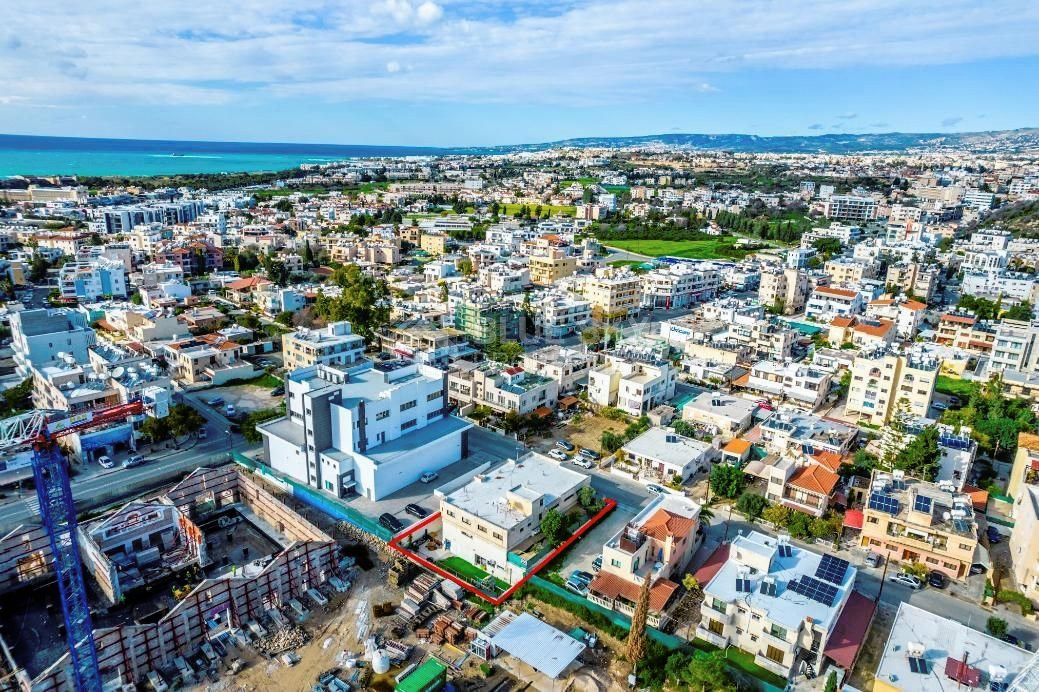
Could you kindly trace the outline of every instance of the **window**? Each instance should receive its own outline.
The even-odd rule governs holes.
[[[621,567],[621,563],[619,560],[615,559],[611,559],[611,566],[617,568]]]
[[[400,406],[400,411],[408,410],[417,406],[417,400],[412,400],[405,403]]]
[[[417,425],[417,419],[412,419],[400,425],[401,432],[402,431],[409,429]]]
[[[483,525],[477,525],[477,530],[483,533],[487,533],[488,531],[487,527]]]
[[[780,649],[771,645],[767,645],[765,657],[774,662],[782,664],[784,656],[784,652]]]
[[[869,517],[866,522],[873,524],[878,524],[880,520],[876,517]]]
[[[442,397],[442,392],[438,390],[438,391],[430,393],[427,397],[428,402],[434,401]]]
[[[492,532],[492,535],[494,539],[498,540],[502,540],[503,536],[501,533],[497,532]]]
[[[708,626],[709,631],[715,634],[719,635],[723,635],[724,626],[722,622],[717,620],[711,619]]]
[[[384,411],[380,411],[376,413],[376,421],[384,420],[389,417],[390,413],[387,409]]]
[[[785,640],[787,633],[786,629],[775,624],[772,624],[770,628],[769,633],[774,637]]]
[[[971,550],[971,546],[970,545],[961,543],[960,545],[959,543],[959,549],[962,550]]]
[[[711,606],[714,610],[725,613],[726,609],[726,603],[717,598],[713,598]]]

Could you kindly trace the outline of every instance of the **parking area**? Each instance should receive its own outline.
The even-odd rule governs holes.
[[[565,578],[573,571],[578,570],[594,573],[592,564],[596,557],[602,555],[602,548],[606,541],[621,529],[632,516],[628,513],[618,508],[606,516],[595,526],[578,540],[571,548],[565,557],[562,565],[559,569],[559,573]]]
[[[218,387],[198,393],[199,400],[206,404],[215,398],[221,398],[224,402],[218,406],[223,411],[228,404],[233,405],[238,412],[247,413],[276,407],[283,401],[284,396],[274,396],[270,393],[281,381],[271,375],[261,378],[257,384],[239,385]]]

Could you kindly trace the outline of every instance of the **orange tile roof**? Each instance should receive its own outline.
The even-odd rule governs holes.
[[[750,374],[749,372],[733,380],[732,384],[738,386],[746,386],[748,383],[750,378]]]
[[[741,455],[751,448],[752,444],[750,441],[739,438],[735,438],[728,442],[722,450],[723,451]]]
[[[856,320],[852,317],[839,316],[835,317],[831,320],[831,326],[842,327],[847,327],[852,325]]]
[[[591,583],[590,590],[611,598],[622,596],[627,600],[633,603],[637,602],[640,590],[640,585],[608,572],[599,572]],[[650,587],[650,610],[660,612],[664,609],[679,585],[667,579],[659,579]]]
[[[1018,437],[1018,447],[1022,447],[1034,451],[1039,451],[1039,436],[1031,433],[1021,432]]]
[[[962,492],[966,494],[971,498],[974,509],[982,512],[986,512],[989,496],[988,491],[967,484],[962,487]]]
[[[909,300],[902,305],[907,309],[915,311],[926,309],[927,305],[924,303],[917,301]]]
[[[861,323],[857,324],[853,327],[854,331],[870,335],[883,337],[891,330],[894,325],[890,320],[878,319],[876,325],[865,323]]]
[[[890,298],[884,299],[875,299],[868,304],[872,305],[891,305],[895,303],[894,299]]]
[[[237,291],[252,288],[263,284],[270,283],[269,281],[260,277],[249,277],[232,282],[227,284],[226,288]]]
[[[659,541],[664,541],[667,537],[678,538],[685,538],[693,531],[696,523],[694,519],[677,515],[661,508],[651,516],[642,526],[642,531],[647,535]]]
[[[822,450],[812,455],[812,458],[831,472],[836,472],[844,462],[844,457],[837,453],[826,450]]]
[[[854,291],[826,286],[820,286],[815,289],[818,292],[846,298],[853,298],[858,294]]]
[[[953,322],[971,325],[975,324],[977,320],[973,317],[949,314],[945,314],[941,316],[941,321]]]
[[[839,476],[829,471],[821,465],[810,465],[799,470],[789,479],[788,484],[811,492],[828,496],[832,492],[839,480]]]

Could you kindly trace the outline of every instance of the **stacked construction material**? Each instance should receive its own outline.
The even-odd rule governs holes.
[[[281,630],[256,642],[256,648],[262,652],[273,655],[289,650],[301,647],[309,641],[309,635],[303,628],[296,626]]]

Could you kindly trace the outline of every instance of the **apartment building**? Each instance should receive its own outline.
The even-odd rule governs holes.
[[[420,249],[433,256],[438,256],[446,254],[449,241],[449,236],[443,233],[437,232],[427,232],[423,231],[421,237],[419,245]]]
[[[835,471],[841,465],[842,457],[832,452],[824,451],[811,455],[799,450],[786,449],[779,457],[772,456],[749,462],[744,469],[744,473],[764,479],[766,486],[765,497],[771,502],[817,517],[823,517],[828,510],[835,494],[840,488],[840,477]]]
[[[587,326],[590,320],[590,305],[588,301],[559,292],[548,292],[531,301],[534,312],[535,327],[538,334],[552,338],[562,338],[579,332]]]
[[[1011,532],[1009,546],[1012,559],[1014,580],[1019,590],[1033,602],[1039,600],[1039,485],[1029,483],[1022,486],[1015,498],[1014,507],[1014,526]]]
[[[197,276],[221,270],[223,265],[223,250],[208,241],[193,240],[174,243],[167,243],[154,250],[153,260],[157,262],[172,263],[180,266],[186,276]]]
[[[232,379],[247,379],[255,374],[254,365],[242,359],[246,352],[246,347],[233,341],[214,335],[205,335],[201,337],[186,339],[165,344],[160,350],[167,360],[171,376],[185,385],[206,384],[219,385]]]
[[[829,394],[832,377],[830,373],[799,363],[760,360],[753,364],[749,373],[735,381],[734,384],[767,397],[784,401],[812,411],[819,407]]]
[[[1007,250],[973,249],[967,249],[961,261],[961,268],[966,272],[985,272],[998,273],[1006,269],[1008,264],[1009,254]]]
[[[679,479],[685,484],[695,473],[708,471],[711,463],[721,455],[713,444],[676,434],[672,429],[654,426],[625,444],[617,455],[617,462],[614,471],[636,475],[638,482],[647,483],[669,484]]]
[[[605,267],[596,270],[594,275],[586,277],[579,283],[579,291],[590,304],[593,317],[603,321],[619,320],[638,313],[642,303],[642,278],[626,267]]]
[[[759,407],[756,402],[717,391],[705,391],[692,400],[685,403],[681,412],[683,421],[713,426],[725,441],[740,435],[752,426],[754,414]]]
[[[653,358],[641,359],[622,350],[617,350],[605,353],[603,364],[591,369],[588,376],[588,390],[589,402],[596,406],[616,406],[630,415],[640,417],[659,405],[667,403],[675,396],[676,382],[676,371],[669,361]]]
[[[71,355],[77,362],[87,363],[88,348],[96,343],[96,333],[89,327],[87,314],[67,308],[45,309],[27,310],[12,313],[10,319],[13,356],[18,377],[27,378],[32,374],[32,369],[57,360],[63,354]]]
[[[1003,271],[999,272],[974,272],[965,273],[959,290],[963,294],[993,300],[1010,300],[1029,303],[1035,305],[1039,300],[1039,280],[1034,275],[1020,272]]]
[[[817,286],[811,293],[805,307],[805,314],[807,318],[825,321],[833,317],[863,314],[864,306],[863,296],[858,291],[827,286]]]
[[[839,316],[833,318],[830,322],[828,330],[828,340],[831,345],[838,347],[850,344],[857,348],[870,350],[894,344],[897,333],[895,322],[889,319],[852,316]]]
[[[915,349],[902,353],[883,348],[879,348],[871,352],[863,351],[856,356],[851,368],[852,378],[847,398],[846,413],[858,415],[877,425],[887,425],[897,410],[904,406],[907,413],[916,416],[926,417],[929,411],[939,370],[940,359],[921,349]]]
[[[842,257],[827,261],[824,265],[824,272],[830,276],[833,284],[858,285],[865,279],[876,279],[880,267],[879,262],[874,261]]]
[[[575,273],[577,269],[577,258],[570,255],[565,248],[553,248],[545,249],[543,254],[533,255],[528,258],[528,266],[531,282],[536,285],[549,286],[562,279]]]
[[[889,286],[895,286],[908,295],[911,294],[925,303],[931,302],[934,298],[943,275],[938,267],[928,266],[915,262],[900,262],[890,266],[887,271],[884,283]]]
[[[920,301],[890,298],[882,298],[871,301],[867,306],[865,312],[866,317],[878,320],[889,320],[895,325],[895,333],[900,339],[908,340],[914,337],[921,326],[927,306]]]
[[[290,372],[295,369],[321,364],[328,365],[336,364],[350,366],[361,361],[365,350],[365,342],[363,337],[353,333],[351,324],[347,321],[331,322],[322,328],[300,328],[295,331],[282,336],[282,347],[285,369]]]
[[[948,346],[975,354],[986,354],[991,351],[995,343],[995,326],[990,323],[982,321],[971,315],[955,313],[946,313],[940,317],[935,337],[935,342],[941,345]]]
[[[734,538],[729,548],[727,559],[703,587],[704,599],[695,636],[723,649],[734,646],[753,655],[756,664],[784,678],[797,674],[799,662],[806,661],[816,672],[824,669],[825,657],[833,655],[831,640],[836,630],[844,628],[845,610],[852,617],[861,617],[856,606],[861,596],[853,591],[857,569],[844,560],[828,554],[820,555],[790,544],[785,537],[774,538],[755,531]]]
[[[467,335],[472,343],[481,347],[493,346],[504,341],[513,341],[518,339],[520,333],[521,313],[514,304],[501,302],[488,297],[459,300],[455,307],[453,316],[455,328]]]
[[[118,234],[128,232],[138,226],[154,223],[169,226],[189,223],[196,220],[205,210],[204,203],[199,200],[186,200],[178,202],[169,202],[104,209],[101,214],[106,232],[110,234]]]
[[[884,555],[890,560],[904,564],[921,563],[930,570],[937,570],[956,580],[966,579],[975,561],[978,542],[974,510],[970,496],[953,491],[953,486],[944,482],[938,485],[905,476],[900,471],[890,475],[874,470],[867,503],[863,510],[864,518],[860,539],[861,547]]]
[[[849,195],[833,195],[823,202],[822,209],[825,218],[863,223],[877,219],[878,203],[872,197]]]
[[[745,346],[759,358],[782,361],[792,356],[793,346],[800,337],[800,332],[790,328],[780,321],[762,318],[748,321],[736,318],[724,332],[716,334],[712,337],[715,342]]]
[[[780,455],[788,453],[803,453],[811,455],[827,452],[840,456],[850,453],[853,444],[858,434],[858,428],[844,424],[787,406],[781,406],[775,413],[760,424],[760,440],[769,452]]]
[[[115,297],[126,298],[127,292],[126,270],[122,261],[105,258],[81,261],[71,261],[64,264],[59,271],[58,286],[62,299],[69,300],[96,301],[104,297]]]
[[[652,627],[659,627],[667,621],[666,611],[671,605],[690,560],[701,543],[700,505],[686,497],[671,494],[658,496],[604,543],[602,553],[602,567],[589,586],[588,599],[594,603],[629,616],[633,614],[643,582],[650,579],[650,605],[647,620]]]
[[[262,312],[272,318],[283,312],[296,312],[304,308],[307,303],[306,292],[297,288],[281,287],[273,283],[267,283],[256,287],[253,291],[253,301]]]
[[[522,356],[521,365],[527,373],[549,378],[556,381],[560,393],[573,392],[581,385],[586,385],[589,372],[595,361],[595,356],[586,352],[582,349],[570,348],[557,345],[550,345],[532,352],[527,352]]]
[[[444,550],[510,584],[515,584],[525,576],[533,562],[529,562],[526,554],[541,541],[540,521],[551,509],[563,514],[577,504],[580,489],[590,485],[590,477],[570,469],[543,455],[531,452],[516,460],[511,460],[487,472],[476,474],[471,481],[440,496],[440,519],[442,523]]]
[[[559,393],[559,385],[556,380],[530,372],[519,366],[509,366],[492,361],[478,363],[460,359],[451,364],[447,373],[447,395],[450,402],[464,407],[470,404],[487,407],[499,414],[514,412],[520,415],[528,415],[539,409],[550,411],[556,409]]]
[[[1006,370],[1015,370],[1022,373],[1035,373],[1039,368],[1039,349],[1036,344],[1039,337],[1039,322],[1028,322],[1005,319],[997,323],[994,328],[994,339],[988,366],[989,372],[1002,372]]]
[[[709,262],[680,262],[654,268],[642,276],[643,296],[642,303],[645,307],[666,309],[686,307],[715,298],[721,285],[722,266]]]
[[[1039,485],[1039,435],[1023,432],[1018,434],[1017,450],[1008,481],[1007,494],[1014,498],[1020,498],[1028,485]]]
[[[184,271],[180,266],[172,263],[149,263],[140,266],[135,274],[131,276],[138,288],[153,288],[163,283],[184,281]]]
[[[760,304],[775,308],[784,315],[798,314],[803,311],[809,290],[809,282],[807,273],[800,269],[788,268],[766,267],[762,271],[758,293]]]
[[[99,321],[98,326],[107,331],[117,333],[130,340],[142,343],[171,339],[179,335],[187,335],[187,328],[174,314],[172,310],[164,309],[145,309],[125,304],[121,306],[105,307],[103,319]]]
[[[379,338],[382,349],[413,360],[423,364],[444,367],[453,360],[474,355],[479,352],[470,345],[466,336],[456,329],[437,327],[426,322],[404,322],[385,328]]]
[[[487,288],[490,293],[501,295],[519,292],[531,284],[529,269],[525,266],[500,262],[491,264],[481,265],[478,271],[478,278],[479,284]]]
[[[366,360],[351,366],[319,364],[294,370],[286,378],[287,416],[256,426],[264,441],[264,455],[271,467],[316,489],[340,498],[354,493],[376,501],[419,480],[422,473],[436,471],[467,455],[467,430],[473,426],[447,413],[445,373],[441,370],[402,359],[372,363]]]

